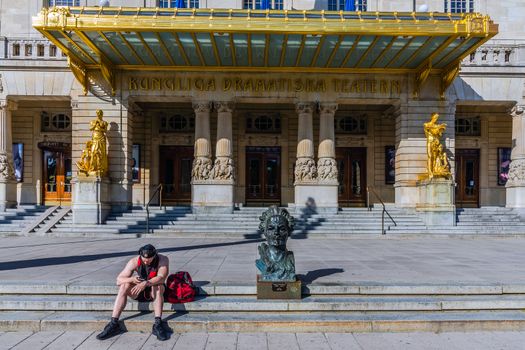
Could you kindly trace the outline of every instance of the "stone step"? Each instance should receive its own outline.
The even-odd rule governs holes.
[[[384,283],[376,282],[356,283],[317,283],[303,283],[302,290],[302,295],[323,296],[354,296],[358,295],[373,296],[382,296],[419,295],[423,296],[464,295],[472,296],[483,295],[525,295],[525,284],[457,284],[452,283],[444,284]],[[115,295],[119,288],[112,282],[90,282],[74,281],[68,282],[13,280],[4,280],[0,286],[0,295],[14,294],[19,295],[29,294],[34,295],[37,290],[39,295],[84,295],[88,296],[95,295]],[[255,282],[238,283],[194,281],[199,295],[210,296],[256,296],[256,286]]]
[[[421,312],[336,312],[295,313],[291,312],[251,313],[236,312],[218,313],[164,313],[163,318],[175,333],[194,332],[337,332],[341,333],[352,332],[447,332],[455,332],[485,330],[525,330],[525,314],[520,311],[485,311],[481,312],[455,311],[448,312],[434,311]],[[101,331],[110,319],[110,312],[59,312],[9,311],[0,313],[0,331]],[[124,312],[120,318],[128,331],[139,332],[151,332],[153,317],[151,313]]]

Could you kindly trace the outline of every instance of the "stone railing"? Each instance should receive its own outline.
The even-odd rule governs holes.
[[[525,64],[525,42],[520,42],[512,40],[501,40],[499,41],[492,41],[480,47],[465,58],[462,62],[462,66],[521,66]]]
[[[2,58],[7,59],[34,60],[66,60],[66,57],[58,47],[46,39],[11,38],[4,38],[5,42],[4,46],[5,52],[3,52]]]

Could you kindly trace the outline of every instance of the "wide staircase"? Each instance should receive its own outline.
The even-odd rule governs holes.
[[[391,207],[387,209],[393,221],[382,210],[382,206],[376,206],[370,210],[363,208],[343,208],[336,214],[325,214],[308,211],[293,214],[296,221],[293,237],[304,238],[309,236],[338,238],[345,237],[366,237],[380,234],[409,236],[422,234],[451,235],[463,234],[468,235],[525,235],[525,223],[513,209],[498,207],[488,207],[457,210],[457,227],[442,226],[428,227],[414,211]],[[261,238],[258,231],[259,217],[265,208],[244,207],[235,211],[231,214],[194,214],[189,207],[150,208],[149,221],[146,212],[143,208],[135,208],[127,212],[110,214],[105,225],[73,224],[71,211],[48,230],[48,235],[71,236],[94,236],[124,234],[142,235],[148,233],[157,236],[247,238]]]
[[[17,208],[9,208],[4,212],[0,212],[0,234],[5,235],[15,234],[19,234],[41,217],[50,208],[43,206],[21,206]]]
[[[199,286],[199,295],[195,302],[183,304],[164,304],[164,317],[175,332],[218,331],[262,332],[348,332],[423,331],[511,330],[525,329],[525,285],[481,285],[445,284],[441,285],[421,284],[416,285],[368,283],[342,284],[331,283],[326,285],[306,282],[303,286],[303,296],[301,300],[257,300],[255,282],[248,284],[210,283],[196,281]],[[76,282],[19,282],[7,281],[0,286],[0,331],[101,330],[109,319],[117,290],[114,285]],[[129,331],[150,331],[153,318],[151,304],[134,302],[130,300],[121,318]]]
[[[167,207],[150,209],[149,223],[147,223],[147,214],[145,210],[138,208],[125,213],[111,214],[105,225],[75,225],[72,221],[72,214],[66,215],[49,233],[53,235],[82,234],[86,235],[117,234],[143,234],[148,231],[158,236],[195,236],[260,238],[258,230],[259,218],[265,208],[243,208],[236,210],[231,214],[193,214],[189,207]],[[311,234],[322,235],[329,235],[335,237],[352,234],[381,234],[382,216],[382,211],[376,207],[369,211],[364,208],[344,208],[336,214],[322,214],[310,211],[294,214],[295,220],[294,237],[305,237]],[[388,211],[397,223],[396,227],[387,217],[384,230],[391,233],[420,233],[427,228],[417,216],[403,210],[393,208]]]

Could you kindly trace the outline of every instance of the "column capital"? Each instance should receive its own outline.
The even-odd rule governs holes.
[[[0,100],[0,109],[4,109],[10,111],[17,110],[18,108],[18,103],[14,101],[10,100]]]
[[[524,117],[525,105],[514,105],[509,112],[512,117]]]
[[[198,113],[206,112],[210,112],[210,111],[212,107],[212,102],[210,101],[194,101],[193,103],[192,101],[192,106],[195,112]]]
[[[322,114],[335,114],[338,108],[338,104],[334,102],[325,102],[319,104],[319,112]]]
[[[312,102],[299,102],[295,104],[297,114],[312,114],[314,110],[315,104]]]
[[[220,113],[230,113],[233,111],[234,107],[234,103],[231,101],[216,101],[213,103],[215,110]]]

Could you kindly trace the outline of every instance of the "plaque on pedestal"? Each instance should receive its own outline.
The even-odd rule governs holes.
[[[291,281],[263,281],[260,279],[260,275],[257,275],[257,299],[301,299],[301,280]]]

